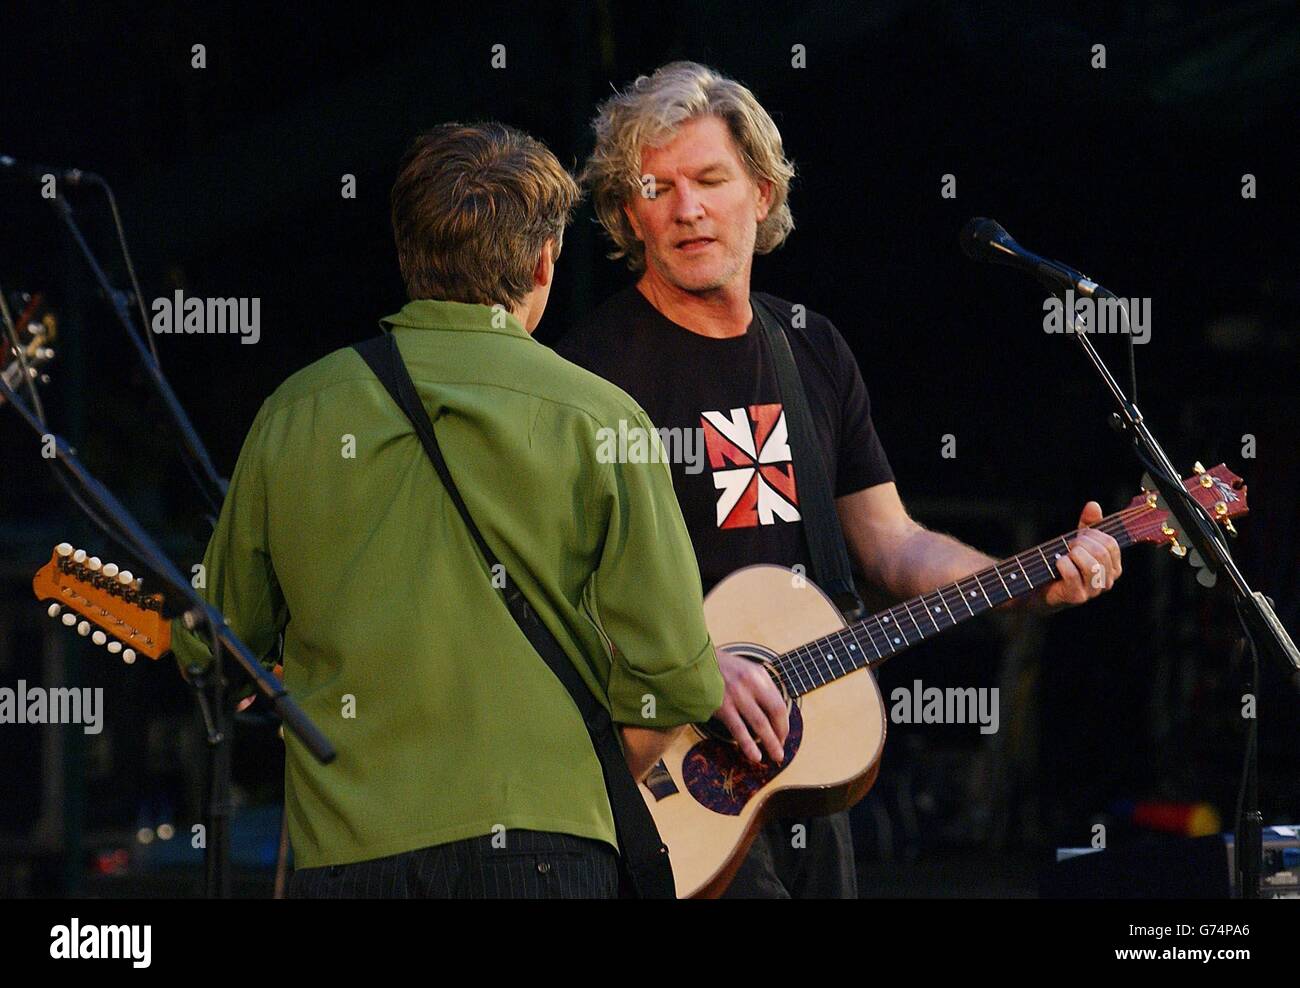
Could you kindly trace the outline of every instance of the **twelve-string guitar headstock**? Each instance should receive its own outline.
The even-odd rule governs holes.
[[[33,590],[39,601],[51,601],[47,613],[92,640],[129,664],[134,662],[138,653],[156,660],[170,650],[170,622],[163,614],[164,601],[161,594],[145,594],[142,589],[142,580],[112,563],[106,563],[65,542],[56,547],[49,561],[33,577]]]

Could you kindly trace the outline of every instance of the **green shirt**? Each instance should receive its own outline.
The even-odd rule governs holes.
[[[207,596],[256,655],[268,655],[282,631],[285,686],[339,751],[335,763],[321,767],[287,731],[286,802],[291,843],[300,868],[349,863],[514,828],[555,831],[617,843],[599,763],[573,700],[513,622],[483,560],[404,414],[354,350],[334,352],[289,378],[261,407],[242,449],[205,561]],[[392,330],[470,512],[487,541],[616,722],[663,728],[708,719],[722,702],[722,682],[703,616],[699,573],[666,462],[605,463],[599,430],[653,426],[628,395],[535,342],[514,318],[481,305],[417,300],[380,324]],[[174,650],[183,667],[210,658],[205,644],[175,624]]]

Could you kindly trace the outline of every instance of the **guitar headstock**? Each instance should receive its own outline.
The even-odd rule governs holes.
[[[95,644],[105,646],[111,654],[119,654],[127,664],[134,663],[137,653],[156,660],[170,650],[170,621],[162,615],[164,602],[161,594],[144,594],[141,579],[111,563],[105,563],[65,542],[55,548],[50,560],[33,577],[33,590],[39,601],[51,601],[47,613],[70,627],[75,625],[79,634],[91,637]]]
[[[1183,480],[1183,486],[1208,514],[1235,536],[1232,519],[1248,514],[1247,487],[1241,478],[1221,463],[1207,471],[1199,462],[1195,465],[1193,475]],[[1181,558],[1189,551],[1179,540],[1178,523],[1148,478],[1144,478],[1144,493],[1133,499],[1122,514],[1127,532],[1133,541],[1168,545],[1173,553]]]
[[[10,308],[21,311],[15,322],[22,360],[12,342],[0,331],[0,374],[11,389],[18,390],[22,381],[24,363],[29,375],[39,383],[44,384],[50,379],[40,370],[54,359],[55,351],[49,345],[55,338],[57,331],[57,319],[49,309],[42,294],[17,294],[12,295]]]

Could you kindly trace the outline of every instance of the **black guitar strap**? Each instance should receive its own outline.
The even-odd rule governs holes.
[[[751,295],[751,306],[775,365],[778,386],[786,416],[787,429],[794,457],[799,506],[813,570],[812,580],[829,595],[848,620],[861,616],[863,604],[855,590],[850,563],[829,483],[829,473],[808,405],[806,394],[780,316],[755,295]]]
[[[527,639],[571,695],[582,716],[600,763],[615,822],[625,894],[640,898],[676,898],[676,892],[668,851],[626,762],[608,711],[593,695],[554,636],[529,605],[521,590],[507,574],[502,595],[505,605]],[[391,333],[353,346],[407,416],[464,523],[493,574],[505,572],[470,515],[441,452],[428,412],[419,398]]]

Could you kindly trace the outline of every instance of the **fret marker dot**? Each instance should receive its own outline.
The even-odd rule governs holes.
[[[1010,573],[1010,579],[1013,580],[1017,578],[1017,574],[1012,573],[1011,575]]]
[[[933,609],[935,613],[940,613],[940,608],[936,605]]]
[[[883,616],[882,622],[887,624],[890,620],[890,618],[887,614],[884,618]]]
[[[850,650],[856,650],[856,645],[854,644],[850,644],[849,647]]]
[[[975,591],[971,591],[969,595],[973,598],[977,596],[977,592]]]
[[[901,644],[900,639],[896,637],[893,640],[895,644]]]

